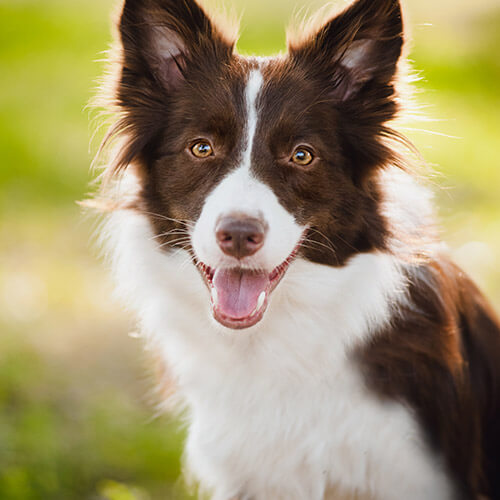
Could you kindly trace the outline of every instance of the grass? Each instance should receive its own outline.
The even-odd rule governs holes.
[[[0,1],[0,146],[2,162],[0,169],[0,459],[0,498],[9,500],[62,499],[154,500],[164,498],[186,498],[179,480],[183,430],[177,423],[165,417],[154,418],[154,396],[148,396],[152,387],[151,353],[141,354],[141,343],[125,334],[134,329],[134,322],[111,299],[111,285],[88,240],[94,224],[82,218],[74,201],[83,198],[88,190],[91,128],[86,107],[104,65],[98,61],[110,42],[109,25],[110,0],[44,0]],[[441,172],[434,178],[445,236],[455,256],[487,292],[495,306],[500,310],[500,271],[496,265],[500,251],[500,170],[498,162],[500,127],[500,65],[498,61],[500,12],[493,1],[482,0],[475,11],[469,5],[444,2],[441,13],[430,0],[407,0],[415,23],[413,59],[423,77],[418,98],[434,121],[422,127],[456,138],[413,131],[408,132],[427,160]],[[266,6],[262,1],[246,8],[239,48],[244,53],[271,53],[284,49],[283,18],[290,10],[290,2],[282,0]],[[436,21],[436,28],[418,27],[424,21]],[[239,13],[245,2],[238,0],[235,9]]]
[[[31,500],[93,498],[102,497],[112,500],[126,498],[120,491],[128,491],[133,498],[173,498],[179,473],[179,451],[182,436],[171,426],[159,419],[148,421],[145,417],[145,407],[119,391],[105,380],[97,381],[89,373],[86,366],[74,367],[74,360],[67,361],[58,359],[49,364],[46,356],[40,354],[35,347],[19,340],[20,333],[12,332],[12,336],[2,340],[2,354],[0,358],[0,404],[2,411],[0,422],[0,437],[2,445],[0,476],[0,498]]]

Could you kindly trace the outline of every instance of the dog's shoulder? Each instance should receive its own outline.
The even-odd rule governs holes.
[[[495,423],[500,415],[500,365],[500,323],[485,298],[468,276],[445,256],[440,255],[407,268],[408,280],[407,300],[401,303],[390,324],[378,331],[368,343],[358,350],[357,356],[369,386],[383,398],[396,399],[412,407],[426,433],[429,444],[443,454],[454,476],[465,485],[478,484],[481,479],[481,470],[485,469],[491,488],[498,488],[493,470],[499,467],[500,434]],[[485,447],[482,453],[481,441]]]

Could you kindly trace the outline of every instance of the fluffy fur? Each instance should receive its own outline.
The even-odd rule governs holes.
[[[126,0],[118,27],[122,54],[114,98],[120,115],[108,138],[119,137],[120,146],[106,172],[105,197],[113,200],[104,233],[118,289],[126,303],[137,313],[143,332],[174,379],[189,420],[186,466],[203,490],[217,500],[353,498],[427,500],[500,498],[500,397],[500,328],[495,315],[473,283],[450,260],[432,232],[432,212],[427,194],[401,166],[403,162],[387,140],[400,138],[388,125],[398,112],[398,71],[404,39],[401,11],[398,0],[360,0],[317,28],[289,41],[289,54],[269,59],[243,58],[234,52],[234,40],[217,27],[194,0]],[[244,259],[224,251],[217,238],[219,221],[228,215],[262,222],[264,246]],[[256,311],[237,314],[243,307],[225,296],[236,290]],[[311,163],[294,162],[295,151],[309,151]],[[198,157],[192,149],[201,141],[212,153]]]

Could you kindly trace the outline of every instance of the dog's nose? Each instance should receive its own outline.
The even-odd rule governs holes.
[[[239,259],[255,254],[264,244],[266,229],[265,225],[261,220],[244,216],[233,216],[225,216],[219,220],[216,226],[216,239],[219,246],[225,254],[235,257]]]

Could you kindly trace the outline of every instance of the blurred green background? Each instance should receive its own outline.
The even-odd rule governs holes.
[[[0,498],[9,500],[52,499],[107,499],[111,500],[183,498],[182,487],[179,481],[183,434],[178,425],[166,416],[156,417],[150,352],[143,352],[141,342],[128,333],[135,328],[132,320],[112,299],[108,275],[89,242],[96,224],[82,217],[74,201],[85,197],[90,179],[89,166],[96,144],[89,150],[92,127],[86,107],[103,67],[103,53],[110,41],[111,0],[0,0],[0,467]],[[423,123],[408,123],[406,131],[438,173],[433,177],[445,237],[456,259],[479,283],[500,310],[500,147],[500,5],[497,0],[406,0],[414,43],[411,57],[422,78],[417,97],[430,121]],[[269,54],[284,49],[284,28],[292,12],[314,10],[321,2],[291,1],[237,0],[233,10],[243,14],[240,52]]]

